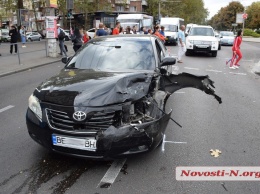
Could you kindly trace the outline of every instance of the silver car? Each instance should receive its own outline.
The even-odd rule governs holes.
[[[42,37],[41,34],[40,34],[37,32],[28,32],[27,31],[26,36],[27,41],[33,41],[37,40],[40,41]]]
[[[230,45],[232,46],[234,42],[235,36],[233,32],[229,31],[221,31],[220,34],[220,44],[223,45]]]

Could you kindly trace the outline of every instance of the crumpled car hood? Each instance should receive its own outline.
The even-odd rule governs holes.
[[[111,104],[120,103],[137,100],[141,98],[147,94],[151,81],[153,73],[139,72],[129,72],[125,73],[119,72],[120,73],[106,72],[97,72],[90,70],[77,70],[62,70],[58,75],[51,78],[45,82],[40,85],[37,89],[35,94],[41,101],[68,106],[103,106]]]

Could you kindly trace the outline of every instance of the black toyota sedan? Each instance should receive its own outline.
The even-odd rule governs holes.
[[[167,66],[175,65],[175,58],[167,55],[165,46],[157,37],[145,35],[124,35],[120,36],[106,36],[93,39],[85,45],[72,57],[61,60],[66,64],[59,74],[47,80],[38,86],[29,98],[29,105],[26,117],[29,135],[37,142],[43,146],[55,152],[73,156],[98,159],[113,158],[149,151],[157,147],[161,142],[168,122],[171,118],[171,112],[166,112],[165,105],[168,98],[174,91],[187,87],[193,87],[213,96],[221,103],[221,98],[216,95],[213,89],[213,83],[208,76],[197,76],[186,73],[175,75],[167,71]]]

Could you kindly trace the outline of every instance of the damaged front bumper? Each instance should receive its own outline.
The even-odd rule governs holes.
[[[30,135],[34,140],[48,149],[62,154],[69,155],[77,157],[86,158],[98,159],[115,158],[128,155],[146,152],[152,150],[158,146],[162,140],[164,131],[168,123],[170,116],[171,112],[162,115],[162,117],[149,122],[138,124],[134,124],[126,125],[121,127],[117,127],[111,126],[105,130],[90,134],[86,133],[70,133],[63,131],[52,129],[50,129],[48,123],[45,121],[40,122],[36,117],[32,111],[28,108],[26,117],[28,130]],[[70,148],[72,147],[60,146],[54,145],[53,140],[53,135],[61,137],[71,138],[76,139],[87,139],[91,138],[95,140],[96,144],[96,149],[89,150]]]

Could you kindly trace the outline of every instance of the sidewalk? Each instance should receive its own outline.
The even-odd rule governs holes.
[[[10,54],[10,43],[2,43],[0,46],[0,52],[2,56],[0,56],[0,77],[6,76],[15,73],[28,70],[34,68],[53,63],[61,61],[62,55],[59,55],[60,50],[57,44],[57,57],[54,58],[46,56],[46,48],[47,44],[46,39],[41,41],[27,42],[26,44],[26,48],[23,48],[21,43],[18,43],[18,47],[19,56],[18,55],[18,54],[14,54],[14,47],[13,50],[13,54]],[[71,41],[65,41],[66,46],[67,44],[68,50],[67,55],[70,56],[74,55],[74,52],[73,47]],[[19,62],[19,58],[20,56],[20,64]]]
[[[245,35],[243,38],[243,41],[248,42],[256,42],[260,43],[260,38],[246,37]]]

